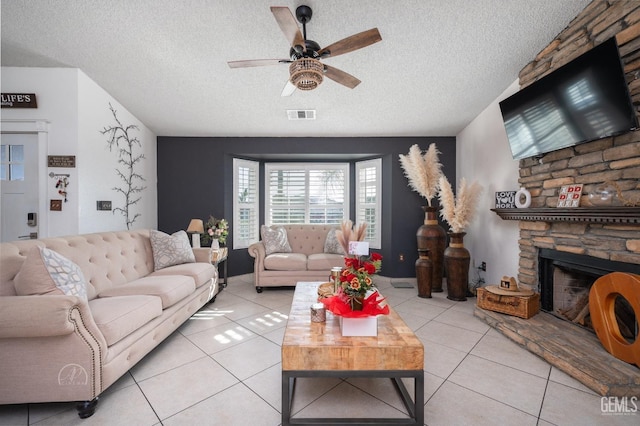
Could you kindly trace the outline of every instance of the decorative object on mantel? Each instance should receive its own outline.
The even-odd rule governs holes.
[[[225,246],[227,241],[229,225],[228,221],[223,218],[222,219],[218,219],[211,214],[204,225],[205,230],[202,236],[202,243],[205,245],[210,245],[214,250],[221,246]]]
[[[562,186],[558,198],[557,207],[564,208],[572,208],[579,207],[583,188],[583,184],[574,184],[570,185],[566,185]]]
[[[495,193],[495,208],[515,208],[516,191],[500,191]]]
[[[637,293],[640,286],[640,276],[628,273],[615,272],[603,276],[597,279],[592,286],[589,293],[589,310],[594,330],[604,348],[611,354],[617,358],[640,367],[640,341],[637,337],[637,319],[640,315],[640,298]],[[625,321],[620,321],[616,307],[617,301],[620,297],[626,300],[633,311],[632,322],[636,324],[636,330],[629,330],[629,336],[624,336],[621,332],[621,325]]]
[[[202,219],[191,219],[188,228],[186,232],[191,234],[192,242],[192,248],[201,248],[200,240],[201,236],[204,232],[204,225]]]
[[[145,158],[144,154],[134,154],[134,146],[142,147],[139,139],[130,135],[133,130],[140,131],[136,125],[124,126],[117,117],[117,112],[109,103],[109,108],[117,125],[105,127],[100,133],[104,135],[108,135],[108,139],[107,143],[110,151],[116,146],[118,154],[118,163],[124,166],[124,171],[116,168],[116,173],[123,182],[125,186],[111,188],[116,192],[121,193],[124,197],[124,207],[116,207],[112,209],[114,215],[118,211],[125,219],[128,231],[141,214],[139,213],[132,214],[133,206],[139,202],[142,197],[137,195],[147,188],[137,182],[144,182],[145,178],[139,173],[134,170],[135,165],[139,163]]]
[[[415,263],[417,284],[418,286],[418,297],[425,298],[431,298],[432,286],[432,274],[433,264],[429,256],[429,249],[418,249],[419,257]]]
[[[617,199],[624,206],[631,207],[640,206],[640,196],[625,196],[619,184],[613,181],[608,181],[596,187],[594,191],[588,194],[589,203],[593,206],[612,206]]]
[[[531,204],[531,193],[524,187],[522,187],[516,192],[515,197],[515,206],[518,208],[529,208]],[[524,197],[524,200],[521,198]]]
[[[432,206],[431,201],[437,195],[439,180],[442,175],[442,165],[439,161],[436,145],[432,143],[423,155],[417,144],[411,146],[408,154],[399,156],[401,165],[412,189],[417,192],[427,200],[427,206],[422,206],[425,213],[424,223],[419,227],[416,235],[418,250],[423,249],[429,250],[432,263],[431,291],[436,292],[442,292],[444,253],[446,242],[446,231],[438,224],[436,207]]]
[[[482,191],[482,186],[475,182],[468,186],[465,177],[461,179],[455,199],[450,183],[444,175],[439,178],[439,196],[442,207],[441,214],[450,227],[450,242],[444,253],[444,265],[447,277],[447,298],[456,301],[464,301],[469,290],[468,283],[470,256],[463,243],[464,231],[473,218],[480,195]]]

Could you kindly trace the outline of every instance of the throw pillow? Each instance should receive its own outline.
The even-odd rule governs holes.
[[[78,265],[53,250],[41,247],[35,247],[29,251],[23,264],[14,281],[17,295],[38,295],[53,294],[77,296],[87,301],[87,286],[85,278]]]
[[[267,227],[262,224],[261,231],[261,235],[262,241],[265,247],[266,255],[269,255],[273,253],[288,253],[292,252],[288,239],[286,231],[283,227]]]
[[[344,250],[338,240],[336,235],[337,229],[333,228],[328,233],[325,241],[324,250],[325,253],[344,255]]]
[[[154,262],[154,272],[170,266],[187,263],[194,263],[196,260],[186,232],[182,230],[170,235],[160,231],[150,230],[150,240]]]

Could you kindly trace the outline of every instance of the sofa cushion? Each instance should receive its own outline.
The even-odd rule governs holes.
[[[112,297],[136,295],[149,295],[161,297],[162,305],[162,309],[166,309],[194,292],[195,288],[194,280],[191,276],[177,275],[159,275],[141,278],[128,283],[112,287],[99,293],[99,297]]]
[[[26,258],[14,281],[17,295],[38,295],[53,294],[77,296],[87,301],[87,285],[83,274],[78,265],[53,250],[41,247],[33,247],[27,254]]]
[[[160,298],[156,296],[138,295],[133,296],[127,296],[100,298],[89,301],[89,305],[95,322],[97,326],[102,333],[108,345],[110,346],[124,338],[145,324],[162,314],[162,302]]]
[[[329,230],[325,241],[324,248],[324,253],[337,254],[344,255],[345,254],[344,250],[338,240],[336,233],[338,232],[336,228]]]
[[[266,255],[269,255],[273,253],[291,253],[292,251],[290,244],[289,244],[286,230],[282,227],[268,227],[262,224],[261,231],[261,238],[265,247]]]
[[[150,274],[150,276],[167,275],[181,275],[188,276],[194,279],[196,288],[209,283],[213,277],[217,277],[217,268],[209,263],[197,262],[195,263],[189,263],[168,267]]]
[[[160,231],[150,230],[150,241],[152,248],[154,263],[154,270],[156,271],[171,266],[186,263],[195,263],[195,257],[189,242],[189,239],[185,231],[179,231],[171,235]]]
[[[265,269],[271,270],[292,271],[304,271],[307,267],[307,256],[301,253],[275,253],[265,257],[264,263]]]
[[[330,271],[334,267],[344,267],[344,256],[342,255],[326,253],[320,254],[312,254],[308,256],[307,265],[307,269],[310,270],[320,271],[323,270]]]

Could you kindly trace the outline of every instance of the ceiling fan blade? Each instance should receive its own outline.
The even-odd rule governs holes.
[[[329,78],[340,84],[352,89],[362,82],[355,77],[349,74],[334,67],[324,64],[325,71],[324,75]]]
[[[282,7],[272,6],[271,10],[279,26],[292,47],[300,46],[304,50],[306,50],[304,38],[292,13],[288,7]]]
[[[295,92],[296,88],[296,86],[294,85],[288,80],[281,94],[282,97],[290,96]]]
[[[377,28],[374,28],[351,36],[334,43],[321,49],[318,53],[320,55],[326,55],[333,57],[366,47],[382,40],[379,32]]]
[[[286,59],[260,59],[256,60],[246,60],[232,61],[228,61],[229,68],[238,68],[255,67],[264,66],[277,65],[281,63],[287,63],[292,61]]]

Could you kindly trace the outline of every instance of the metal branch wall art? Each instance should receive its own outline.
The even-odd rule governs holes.
[[[123,183],[123,186],[111,188],[115,191],[123,195],[125,199],[124,207],[114,207],[113,213],[119,212],[125,218],[128,231],[135,220],[142,214],[132,212],[132,207],[140,201],[142,197],[138,194],[147,188],[141,184],[145,181],[144,177],[135,171],[135,165],[144,159],[144,154],[134,154],[134,146],[142,147],[139,139],[131,135],[131,131],[140,131],[136,125],[123,126],[117,116],[117,111],[109,104],[110,110],[117,125],[106,127],[100,132],[108,137],[107,141],[110,152],[115,147],[118,152],[118,163],[123,166],[116,169],[116,173]]]

